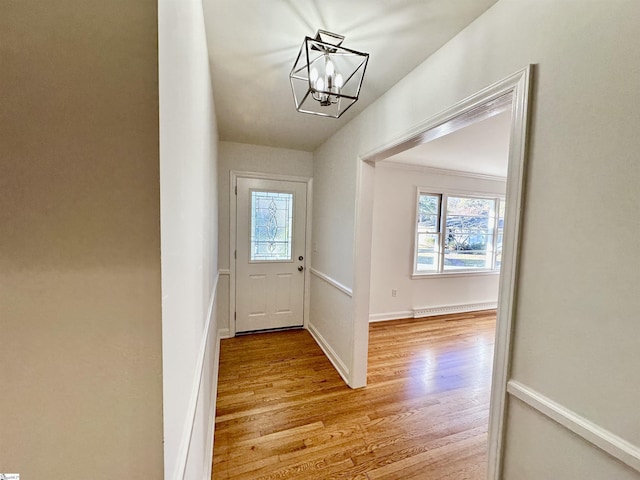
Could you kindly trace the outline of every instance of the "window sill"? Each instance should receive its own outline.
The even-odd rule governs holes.
[[[412,280],[427,279],[433,279],[447,277],[447,278],[454,277],[469,277],[478,276],[497,275],[501,274],[499,270],[483,270],[481,271],[465,271],[445,272],[423,273],[414,273],[410,276]]]

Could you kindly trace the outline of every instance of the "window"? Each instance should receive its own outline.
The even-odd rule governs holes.
[[[497,197],[484,197],[468,195],[451,195],[443,193],[433,193],[419,192],[418,199],[414,274],[443,274],[461,272],[499,272],[501,261],[505,200]]]
[[[442,195],[419,194],[418,207],[417,240],[416,264],[415,269],[419,272],[435,272],[439,270],[440,233],[441,217],[440,213],[441,209]]]
[[[250,261],[292,261],[291,250],[292,241],[293,194],[289,193],[252,191],[251,190],[251,228]]]

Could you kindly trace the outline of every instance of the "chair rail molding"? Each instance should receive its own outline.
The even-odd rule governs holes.
[[[574,433],[591,444],[607,453],[636,471],[640,473],[640,447],[636,446],[583,417],[566,407],[552,400],[516,380],[510,380],[507,387],[508,393],[540,413]]]
[[[317,270],[312,267],[310,270],[311,274],[323,280],[330,285],[339,290],[351,298],[353,295],[353,290],[350,288],[342,284],[328,275],[322,272]]]

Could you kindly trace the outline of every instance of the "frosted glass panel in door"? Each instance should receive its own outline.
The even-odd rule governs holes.
[[[289,193],[273,192],[251,191],[251,226],[250,261],[292,261],[292,230],[293,208],[293,194]]]

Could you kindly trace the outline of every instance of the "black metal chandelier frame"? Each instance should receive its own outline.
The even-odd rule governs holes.
[[[356,51],[342,46],[345,37],[322,29],[317,31],[315,38],[305,37],[293,67],[290,73],[290,81],[297,111],[320,116],[338,118],[343,114],[358,100],[368,60],[369,54]]]

